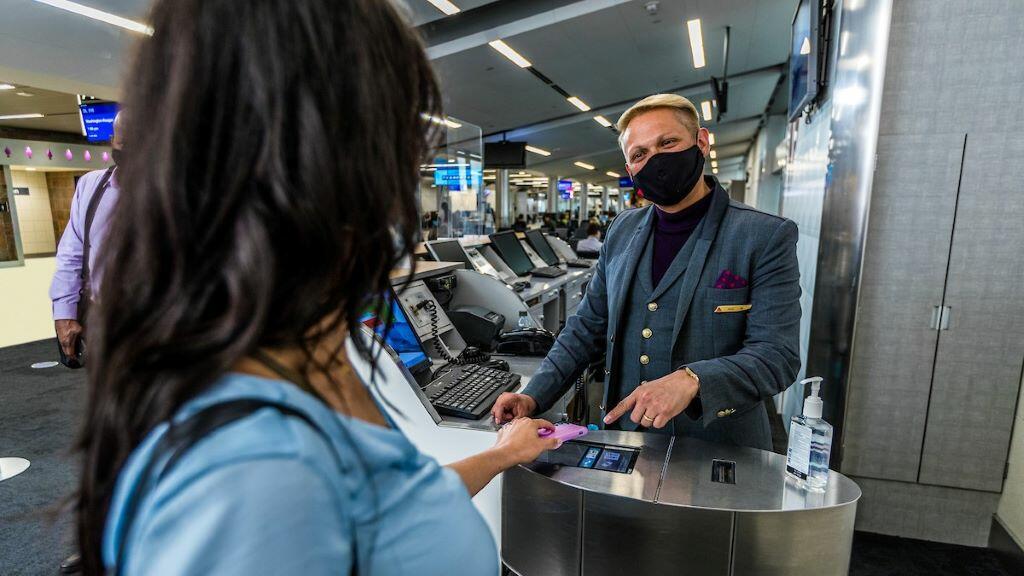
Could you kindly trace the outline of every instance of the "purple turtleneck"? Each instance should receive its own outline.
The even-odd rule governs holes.
[[[666,213],[655,205],[652,268],[652,285],[656,287],[659,283],[677,255],[706,214],[713,198],[713,188],[706,196],[694,204],[676,213]]]

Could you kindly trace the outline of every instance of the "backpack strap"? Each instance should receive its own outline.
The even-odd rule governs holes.
[[[127,541],[140,504],[146,495],[158,485],[174,468],[185,454],[205,437],[230,424],[241,420],[264,408],[273,408],[283,415],[300,419],[321,436],[331,449],[335,461],[340,471],[345,472],[345,467],[328,434],[305,413],[283,403],[255,398],[246,398],[215,404],[205,408],[181,422],[172,424],[156,446],[140,476],[140,481],[129,495],[124,508],[125,522],[120,531],[115,564],[111,573],[115,576],[122,574],[127,547]],[[155,468],[166,458],[166,463],[154,477]],[[353,557],[353,574],[355,574],[355,558]]]

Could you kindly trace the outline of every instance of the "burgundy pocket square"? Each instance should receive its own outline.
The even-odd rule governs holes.
[[[715,289],[733,289],[742,288],[748,286],[748,281],[744,278],[736,274],[734,274],[729,270],[723,270],[715,283]]]

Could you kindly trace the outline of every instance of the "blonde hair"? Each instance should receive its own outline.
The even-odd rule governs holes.
[[[623,138],[625,131],[629,124],[636,116],[652,110],[665,108],[674,110],[683,125],[695,133],[700,129],[699,115],[694,104],[686,98],[675,94],[655,94],[640,100],[622,114],[617,121],[616,127],[619,132],[618,140],[621,149],[623,142]]]

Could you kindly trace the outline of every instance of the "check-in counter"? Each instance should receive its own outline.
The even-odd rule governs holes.
[[[502,557],[507,567],[520,576],[574,575],[673,574],[768,576],[813,574],[840,576],[848,573],[857,500],[862,492],[851,479],[832,471],[826,492],[814,493],[799,487],[785,475],[785,458],[774,453],[648,433],[597,431],[546,454],[533,463],[507,471],[503,480]]]

